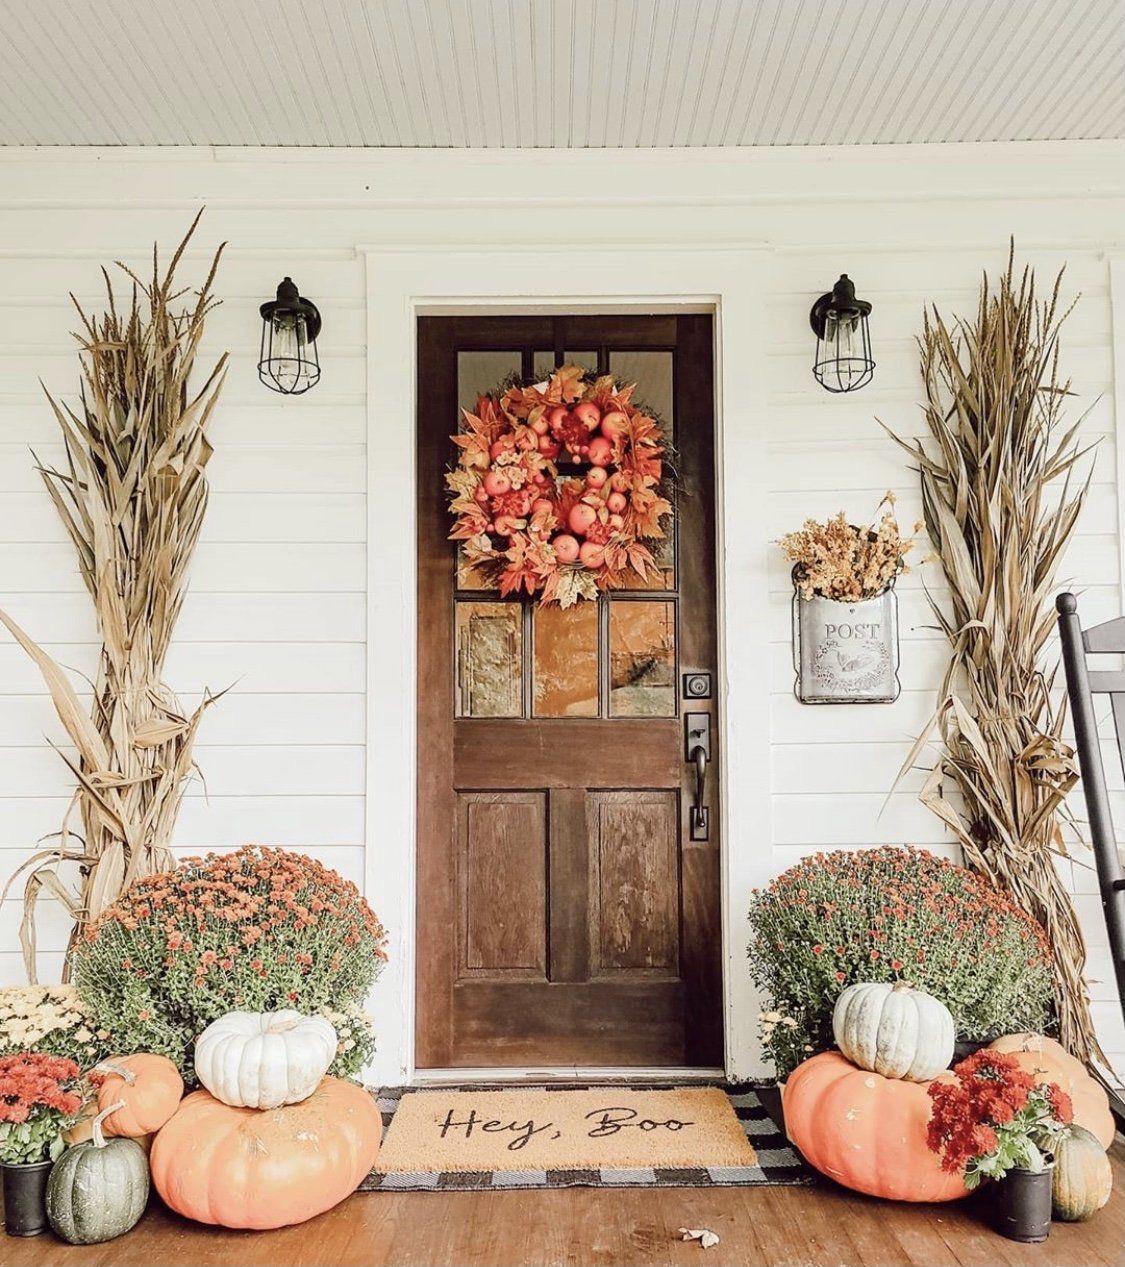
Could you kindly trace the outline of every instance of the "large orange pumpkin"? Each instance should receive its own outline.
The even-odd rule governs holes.
[[[104,1061],[94,1069],[105,1076],[96,1093],[96,1113],[106,1112],[114,1103],[123,1105],[107,1116],[101,1125],[104,1135],[137,1138],[159,1130],[177,1110],[183,1096],[184,1084],[176,1065],[166,1056],[142,1053]]]
[[[300,1223],[331,1208],[353,1192],[373,1166],[380,1145],[383,1125],[374,1097],[356,1084],[326,1076],[308,1100],[267,1110],[229,1106],[202,1090],[191,1093],[156,1138],[150,1160],[153,1183],[167,1205],[192,1220],[234,1228],[269,1229]]]
[[[1085,1066],[1054,1039],[1034,1033],[1018,1033],[999,1038],[990,1044],[990,1049],[1013,1054],[1022,1068],[1031,1073],[1038,1074],[1055,1083],[1072,1098],[1074,1109],[1074,1121],[1095,1135],[1104,1148],[1108,1149],[1114,1140],[1115,1126],[1106,1091],[1089,1073]]]
[[[838,1052],[832,1051],[811,1057],[791,1073],[782,1091],[786,1132],[810,1164],[844,1186],[876,1197],[915,1202],[943,1202],[967,1195],[961,1176],[942,1171],[938,1155],[928,1149],[926,1138],[931,1105],[925,1084],[888,1078],[855,1067]]]

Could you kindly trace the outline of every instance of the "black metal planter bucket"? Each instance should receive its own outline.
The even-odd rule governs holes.
[[[34,1236],[46,1231],[48,1224],[45,1205],[46,1186],[53,1162],[49,1161],[18,1165],[6,1165],[2,1166],[5,1230],[8,1235],[26,1237]]]
[[[1021,1169],[1013,1169],[1000,1181],[989,1186],[987,1192],[990,1220],[994,1230],[1015,1241],[1033,1243],[1045,1241],[1049,1235],[1052,1210],[1052,1182],[1054,1162],[1051,1157],[1039,1173]]]

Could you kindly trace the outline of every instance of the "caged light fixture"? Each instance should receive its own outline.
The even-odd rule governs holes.
[[[831,291],[818,299],[810,311],[810,323],[817,339],[813,373],[819,383],[830,393],[844,393],[858,390],[871,381],[875,365],[871,352],[868,318],[873,306],[869,302],[856,298],[854,285],[846,274],[842,274]]]
[[[317,384],[321,373],[316,343],[321,327],[321,317],[315,305],[301,296],[291,278],[285,277],[277,288],[276,299],[260,305],[260,313],[263,321],[258,372],[260,381],[272,390],[285,394],[302,394]]]

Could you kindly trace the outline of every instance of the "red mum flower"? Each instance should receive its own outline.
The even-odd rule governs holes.
[[[1065,1125],[1070,1124],[1073,1120],[1073,1103],[1071,1097],[1056,1084],[1052,1083],[1046,1087],[1046,1096],[1055,1120]]]

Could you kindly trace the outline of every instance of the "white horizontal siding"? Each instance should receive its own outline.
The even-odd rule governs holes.
[[[778,867],[821,846],[856,847],[904,842],[950,848],[952,837],[916,799],[923,771],[911,770],[888,796],[913,740],[931,716],[948,653],[922,586],[941,604],[949,598],[944,578],[924,536],[897,588],[902,661],[902,694],[893,706],[807,707],[794,699],[790,629],[792,589],[785,555],[776,548],[769,559],[768,615],[771,639],[773,836]],[[935,303],[946,318],[976,313],[976,281],[952,288],[949,274],[962,272],[959,255],[917,253],[909,269],[909,290],[879,272],[884,252],[848,252],[847,270],[874,305],[870,326],[878,364],[872,388],[842,402],[818,395],[808,376],[808,356],[795,295],[806,265],[786,258],[775,265],[785,302],[770,305],[778,315],[768,389],[773,431],[768,444],[770,482],[769,514],[778,536],[799,527],[806,517],[823,518],[844,509],[853,522],[867,521],[884,490],[896,492],[899,522],[907,531],[922,512],[916,476],[876,420],[902,434],[925,437],[916,344],[904,335],[918,332],[923,303]],[[1088,502],[1075,540],[1060,563],[1058,586],[1078,589],[1085,625],[1121,614],[1119,511],[1113,391],[1113,354],[1106,265],[1097,253],[1060,246],[1053,259],[1038,257],[1040,287],[1049,286],[1060,264],[1068,262],[1066,302],[1078,286],[1087,291],[1064,328],[1062,369],[1076,392],[1069,416],[1090,409],[1083,433],[1087,443],[1098,442],[1081,469],[1092,471]],[[1125,1040],[1100,908],[1091,871],[1064,862],[1063,873],[1073,889],[1090,948],[1089,975],[1103,1046],[1125,1067]],[[1116,821],[1125,834],[1125,795],[1117,753],[1106,746]],[[884,322],[894,323],[898,337],[887,342],[879,337]],[[1086,812],[1078,796],[1074,813],[1083,820]],[[949,228],[938,243],[949,246]]]
[[[250,839],[308,849],[362,883],[366,819],[364,760],[366,638],[397,627],[401,603],[393,585],[365,594],[367,382],[365,280],[357,245],[477,244],[524,254],[533,269],[539,244],[772,246],[763,287],[768,376],[745,387],[764,405],[769,428],[751,446],[769,473],[766,512],[773,540],[810,517],[865,516],[893,488],[904,527],[921,514],[916,478],[877,420],[908,436],[925,435],[914,341],[925,305],[971,316],[981,271],[1002,267],[1010,233],[1045,289],[1065,261],[1065,295],[1082,294],[1064,329],[1064,357],[1091,440],[1101,438],[1088,503],[1062,573],[1081,592],[1085,624],[1121,613],[1119,503],[1107,249],[1121,244],[1125,188],[1119,149],[1095,145],[981,150],[725,153],[718,162],[697,153],[523,156],[358,153],[132,152],[0,157],[0,468],[0,604],[66,664],[88,675],[96,667],[96,631],[68,541],[32,467],[29,446],[48,462],[61,456],[55,426],[38,381],[71,400],[77,381],[68,291],[96,311],[102,263],[119,257],[146,273],[151,239],[171,247],[201,201],[209,208],[181,271],[185,282],[199,278],[213,241],[230,240],[217,285],[226,302],[211,317],[203,364],[225,346],[232,350],[230,378],[213,422],[212,497],[167,677],[188,704],[205,688],[233,688],[204,718],[197,755],[206,783],[192,786],[176,836],[183,848],[229,847]],[[892,706],[806,708],[793,699],[788,565],[773,544],[733,542],[729,549],[768,554],[768,585],[754,600],[771,644],[760,682],[770,694],[772,839],[763,843],[778,870],[819,849],[911,841],[953,855],[952,840],[915,799],[922,773],[912,770],[888,800],[893,779],[930,712],[946,656],[921,586],[945,594],[934,564],[919,566],[899,582],[903,696]],[[0,640],[0,862],[5,869],[57,825],[70,785],[45,737],[62,738],[34,668],[11,642]],[[323,309],[322,385],[298,400],[267,394],[255,380],[259,305],[287,272]],[[830,397],[812,382],[808,306],[845,268],[873,307],[876,380],[856,396]],[[1125,1065],[1093,876],[1082,853],[1059,865],[1075,889],[1091,952],[1091,985],[1105,1044]],[[410,471],[400,471],[401,500],[378,509],[387,540],[409,542]],[[0,909],[0,980],[17,977],[16,905]],[[44,971],[55,968],[66,938],[65,921],[44,902]],[[660,118],[657,104],[628,126],[691,137],[690,119]],[[1119,823],[1125,825],[1125,778],[1106,746]],[[742,942],[745,895],[734,895],[729,915],[735,944]],[[373,437],[413,419],[384,417],[372,399]],[[487,95],[481,124],[499,137],[500,122]],[[774,124],[793,127],[783,102],[774,107]],[[737,496],[737,471],[726,471],[727,494]]]
[[[221,402],[212,419],[211,497],[186,604],[166,666],[169,683],[190,706],[203,688],[231,690],[205,715],[196,752],[200,775],[190,786],[175,836],[180,853],[229,848],[251,841],[295,848],[317,855],[359,885],[364,877],[366,562],[365,558],[366,326],[363,270],[352,249],[329,250],[312,241],[279,254],[232,248],[221,266],[219,289],[225,302],[211,314],[198,365],[203,371],[225,347],[233,350]],[[68,291],[90,312],[100,311],[102,254],[78,203],[55,225],[54,250],[44,241],[29,258],[27,237],[8,238],[0,255],[0,316],[11,333],[0,355],[0,604],[63,663],[88,676],[96,669],[97,634],[71,546],[33,468],[29,448],[47,464],[61,459],[58,431],[38,379],[57,397],[72,402],[78,378],[72,331],[79,326]],[[38,838],[57,830],[71,788],[67,771],[45,738],[64,739],[33,664],[6,638],[0,645],[0,869],[6,875]],[[258,309],[286,272],[325,310],[324,392],[293,400],[266,393],[256,381]],[[57,906],[40,900],[41,974],[48,978],[60,965],[68,926]],[[10,898],[0,910],[0,980],[19,980],[18,904]],[[143,242],[124,235],[109,254],[148,274]],[[180,269],[185,284],[202,277],[211,236],[205,232]],[[107,227],[113,216],[107,209],[92,217]]]

